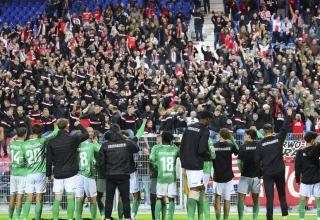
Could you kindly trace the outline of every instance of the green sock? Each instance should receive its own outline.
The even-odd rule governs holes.
[[[76,201],[76,220],[81,220],[82,218],[83,206],[83,202],[81,201]]]
[[[259,215],[259,210],[260,206],[259,199],[255,204],[254,202],[253,209],[253,220],[257,220]]]
[[[316,199],[317,213],[317,217],[320,218],[320,199]]]
[[[187,214],[188,216],[188,220],[194,220],[195,210],[197,205],[197,201],[194,199],[189,198],[187,204],[188,208],[187,206],[188,210]]]
[[[305,210],[306,200],[300,200],[299,205],[299,217],[300,219],[304,219],[305,215]]]
[[[123,219],[124,215],[123,210],[123,203],[119,201],[118,204],[118,217],[119,219]]]
[[[204,216],[205,220],[210,220],[210,207],[208,202],[206,198],[205,197],[203,209],[204,211]]]
[[[96,220],[97,218],[97,204],[95,203],[90,203],[90,208],[91,218],[92,220]]]
[[[239,220],[243,220],[244,206],[244,201],[240,199],[238,201],[238,216]]]
[[[156,220],[160,220],[160,214],[162,210],[162,202],[159,198],[156,202],[155,209],[155,218]]]
[[[15,208],[9,208],[9,220],[13,219],[14,209]]]
[[[198,220],[203,220],[204,206],[203,200],[204,198],[204,193],[201,193],[204,191],[200,191],[200,195],[199,200],[197,203],[198,207],[197,205],[198,211]]]
[[[75,207],[75,201],[74,197],[72,198],[68,198],[67,201],[67,216],[68,220],[69,220],[73,219],[74,215]],[[70,197],[70,194],[69,195]]]
[[[42,203],[36,203],[35,208],[35,220],[41,220],[42,208],[43,207]]]
[[[162,220],[166,220],[167,206],[166,202],[164,201],[162,201]]]
[[[173,220],[173,217],[175,208],[175,204],[174,200],[170,200],[169,202],[168,215],[168,220]]]
[[[16,213],[15,217],[16,215],[16,220],[19,220],[20,218],[21,213],[22,209],[23,208],[18,208],[17,206],[16,211]]]
[[[136,217],[140,203],[140,201],[134,198],[133,201],[132,205],[132,209],[133,217]]]
[[[221,214],[219,213],[214,214],[216,215],[216,220],[220,220],[221,218]]]
[[[228,220],[229,214],[225,214],[224,212],[224,220]]]
[[[31,205],[31,201],[26,200],[23,206],[23,218],[26,220],[28,219]]]
[[[52,208],[53,214],[53,219],[55,220],[59,219],[59,214],[60,202],[62,201],[55,200],[53,204],[53,210]]]

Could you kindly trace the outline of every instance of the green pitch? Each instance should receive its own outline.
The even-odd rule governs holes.
[[[151,220],[151,216],[147,214],[140,214],[139,216],[138,214],[137,220]],[[186,214],[177,214],[174,216],[174,220],[187,220],[187,218]],[[312,220],[316,219],[316,216],[314,215],[306,215],[306,216],[305,220]],[[293,215],[289,216],[288,220],[299,220],[299,219],[298,215]],[[236,220],[238,219],[237,215],[231,215],[229,218],[229,220]],[[0,214],[0,220],[7,220],[7,215]],[[49,219],[51,216],[47,214],[43,214],[42,217],[45,218]],[[277,220],[282,220],[281,216],[277,215],[276,215],[274,219]],[[259,219],[260,220],[265,220],[266,218],[264,214],[263,213]],[[251,216],[247,215],[245,218],[245,220],[251,220],[252,218]],[[215,219],[213,215],[212,215],[211,219],[213,220]],[[88,215],[84,215],[84,217],[91,217]],[[62,216],[62,218],[66,218],[66,216]],[[115,214],[114,217],[117,217]]]

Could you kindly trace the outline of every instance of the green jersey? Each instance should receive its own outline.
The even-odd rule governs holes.
[[[157,154],[154,152],[156,152],[158,148],[162,146],[163,145],[154,145],[151,150],[150,159],[150,166],[149,164],[150,172],[150,178],[157,178],[158,174],[156,165],[151,160],[153,156],[153,155]]]
[[[16,176],[25,176],[27,175],[25,167],[26,163],[25,150],[24,148],[25,142],[21,140],[12,140],[10,143],[10,150],[11,166],[11,170],[10,168],[11,175]]]
[[[97,143],[92,143],[88,140],[81,143],[78,149],[79,155],[78,159],[79,165],[79,174],[80,174],[89,178],[94,178],[95,176],[95,165],[96,167],[95,153],[99,152],[101,145]]]
[[[25,152],[27,160],[26,161],[26,172],[29,174],[41,173],[45,173],[46,171],[45,147],[47,142],[58,134],[59,129],[55,128],[53,132],[51,132],[48,136],[39,138],[32,138],[26,141],[25,142]]]
[[[204,166],[203,170],[204,174],[211,174],[211,169],[212,171],[213,167],[212,161],[205,161],[204,164]],[[208,143],[211,156],[211,159],[215,159],[215,155],[214,146],[211,138],[209,136]]]
[[[157,167],[158,174],[157,178],[157,182],[162,183],[172,183],[176,181],[176,162],[177,158],[179,155],[179,149],[175,146],[163,145],[159,145],[161,146],[156,148],[156,149],[150,157],[151,162]]]

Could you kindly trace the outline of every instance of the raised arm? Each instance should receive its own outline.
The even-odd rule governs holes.
[[[144,133],[145,128],[147,120],[148,119],[143,119],[143,121],[135,136],[138,140],[141,138]]]
[[[289,107],[287,111],[287,114],[284,122],[281,129],[280,130],[279,134],[277,135],[279,139],[279,142],[282,143],[284,142],[287,135],[289,131],[291,122],[292,120],[293,112],[293,108]]]
[[[76,140],[77,143],[79,144],[84,141],[88,139],[89,138],[89,134],[85,128],[81,125],[79,121],[76,121],[75,123],[75,127],[81,131],[81,134],[77,134],[73,136]]]
[[[46,176],[49,178],[51,178],[52,174],[52,147],[50,143],[48,143],[46,149]]]
[[[46,142],[47,142],[56,136],[57,136],[58,132],[59,132],[59,128],[55,125],[54,129],[48,136],[44,137],[45,141]]]

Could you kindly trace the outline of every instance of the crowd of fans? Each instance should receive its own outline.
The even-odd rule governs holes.
[[[106,8],[97,7],[94,12],[86,8],[82,14],[68,14],[64,17],[57,17],[56,14],[40,15],[37,20],[28,22],[25,26],[10,27],[5,22],[0,33],[0,83],[1,125],[4,131],[3,146],[7,137],[13,136],[15,128],[22,126],[30,127],[33,123],[44,123],[46,133],[52,131],[55,120],[62,117],[69,118],[71,127],[74,121],[80,119],[87,119],[92,127],[101,133],[107,132],[111,124],[117,123],[132,135],[136,132],[143,118],[148,118],[145,133],[155,133],[164,130],[181,133],[187,125],[197,121],[197,113],[205,109],[214,112],[215,116],[210,127],[214,136],[223,126],[241,136],[244,130],[253,126],[260,130],[265,123],[273,123],[277,132],[281,128],[287,107],[292,105],[298,113],[292,125],[292,133],[302,133],[306,130],[320,130],[320,92],[319,88],[320,72],[320,48],[319,44],[320,28],[320,11],[316,0],[302,10],[290,4],[288,16],[277,15],[277,9],[261,3],[261,11],[255,11],[248,5],[237,7],[237,16],[233,16],[232,1],[227,1],[227,13],[212,12],[212,28],[216,41],[198,51],[193,40],[187,34],[190,27],[190,13],[195,15],[195,20],[200,16],[203,25],[204,16],[201,11],[196,9],[193,0],[172,0],[165,4],[150,2],[143,7],[138,7],[134,4],[122,5],[110,5]],[[202,31],[195,21],[195,31],[202,33],[199,40],[203,40]],[[203,53],[204,60],[196,59],[198,53]]]

